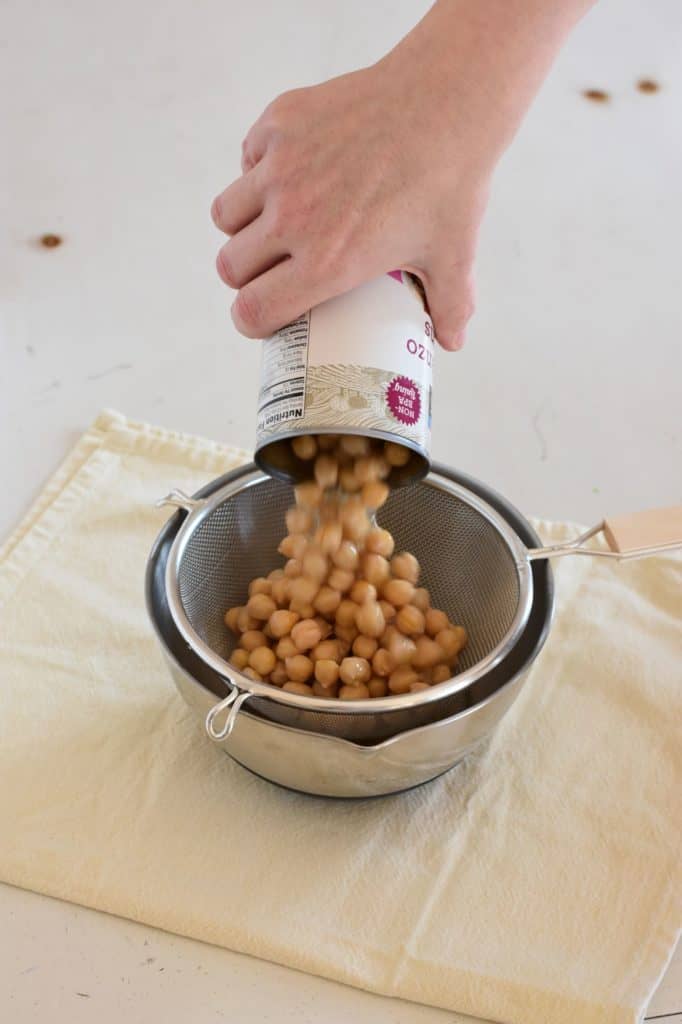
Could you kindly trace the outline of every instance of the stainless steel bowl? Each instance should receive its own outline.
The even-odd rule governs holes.
[[[358,798],[394,793],[421,784],[450,769],[489,734],[515,700],[549,632],[554,604],[553,578],[548,562],[534,562],[534,600],[530,618],[513,651],[500,663],[458,695],[458,707],[444,719],[404,732],[376,744],[364,744],[281,725],[245,708],[237,715],[233,731],[218,744],[235,760],[253,772],[280,785],[314,795]],[[148,610],[170,672],[181,695],[205,722],[206,716],[227,693],[226,682],[189,648],[174,624],[166,598],[165,573],[169,550],[186,513],[179,512],[164,526],[152,550],[147,568],[146,591]],[[436,470],[480,495],[511,524],[525,544],[538,545],[538,537],[517,510],[488,487],[463,474],[440,467]],[[197,496],[204,497],[253,467],[245,467],[208,484]]]

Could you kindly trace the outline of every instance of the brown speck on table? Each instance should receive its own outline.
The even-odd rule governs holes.
[[[651,79],[642,79],[637,82],[637,89],[641,92],[647,94],[651,94],[659,91],[660,85],[655,81]]]
[[[609,93],[605,91],[597,89],[589,89],[583,91],[582,95],[587,99],[594,102],[603,103],[607,102],[611,99]]]
[[[63,240],[60,235],[48,233],[41,236],[40,241],[40,246],[47,248],[55,248],[62,244]]]

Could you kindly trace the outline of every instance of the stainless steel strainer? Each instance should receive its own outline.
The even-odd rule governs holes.
[[[284,563],[276,548],[285,532],[285,513],[294,501],[292,486],[269,477],[254,467],[248,467],[209,497],[197,501],[176,490],[159,503],[183,508],[189,513],[178,532],[166,563],[166,587],[169,610],[182,636],[195,653],[227,682],[231,694],[213,710],[206,725],[215,740],[228,736],[240,707],[248,699],[250,711],[281,724],[363,743],[374,743],[403,731],[441,719],[460,709],[462,691],[505,659],[524,630],[533,602],[531,559],[572,553],[624,558],[623,552],[582,547],[587,539],[609,524],[601,524],[567,545],[528,550],[510,525],[478,495],[436,471],[415,485],[393,491],[377,520],[395,536],[397,548],[413,551],[422,566],[422,583],[429,588],[434,606],[443,609],[452,621],[465,625],[469,636],[456,677],[418,693],[348,702],[298,695],[249,679],[227,662],[237,639],[223,624],[225,609],[246,602],[249,581]],[[636,550],[638,556],[672,546],[668,543]]]

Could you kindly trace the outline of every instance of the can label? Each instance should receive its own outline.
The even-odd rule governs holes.
[[[416,286],[407,274],[395,271],[317,306],[264,342],[258,417],[257,449],[275,439],[279,433],[329,431],[379,432],[405,439],[427,454],[430,446],[432,365],[434,345],[432,324]]]

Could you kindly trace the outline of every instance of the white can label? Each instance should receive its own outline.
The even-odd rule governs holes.
[[[275,439],[278,434],[324,430],[377,431],[409,440],[428,455],[430,445],[432,360],[434,351],[432,322],[423,308],[422,299],[408,275],[396,271],[321,304],[264,342],[258,421],[257,448]]]

